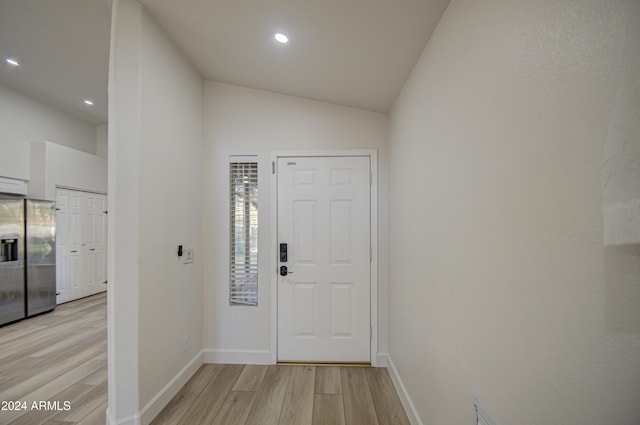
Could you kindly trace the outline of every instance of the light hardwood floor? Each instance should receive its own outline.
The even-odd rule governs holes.
[[[188,424],[239,425],[410,425],[386,368],[357,367],[285,365],[255,366],[205,364],[178,393],[152,423],[152,425]]]
[[[171,424],[186,425],[408,425],[409,423],[386,369],[362,367],[315,366],[272,366],[204,364],[151,424],[156,425]],[[107,401],[106,293],[61,305],[53,312],[0,328],[0,402],[26,402],[26,410],[0,410],[0,424],[49,425],[104,425]],[[40,410],[32,409],[34,402],[59,402],[59,406]],[[70,402],[70,410],[65,410],[64,401]]]
[[[49,425],[75,424],[90,425],[104,425],[107,399],[107,371],[106,292],[58,306],[54,311],[0,328],[0,404],[0,424]],[[18,408],[9,404],[19,402]],[[51,402],[40,406],[39,402]],[[14,410],[1,410],[10,407]]]

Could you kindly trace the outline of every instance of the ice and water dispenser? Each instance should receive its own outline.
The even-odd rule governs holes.
[[[0,240],[0,263],[7,262],[18,261],[18,238],[4,238]]]

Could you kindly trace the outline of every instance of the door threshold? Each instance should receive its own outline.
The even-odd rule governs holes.
[[[276,365],[305,366],[311,366],[328,367],[332,366],[345,367],[371,367],[371,362],[327,362],[289,361],[278,361]]]

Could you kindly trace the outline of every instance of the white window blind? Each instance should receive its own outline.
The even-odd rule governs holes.
[[[258,273],[258,166],[256,157],[230,157],[230,287],[229,296],[231,305],[257,305]]]

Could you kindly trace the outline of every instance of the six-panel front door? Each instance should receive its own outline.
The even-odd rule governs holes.
[[[286,244],[286,261],[279,261],[278,294],[278,361],[333,362],[370,362],[370,295],[371,287],[370,264],[371,259],[370,230],[370,157],[297,157],[278,159],[278,244]]]

